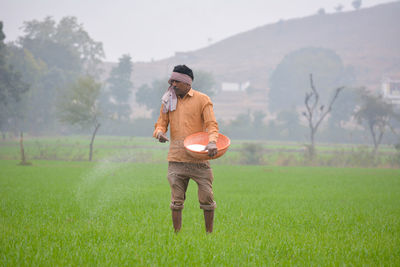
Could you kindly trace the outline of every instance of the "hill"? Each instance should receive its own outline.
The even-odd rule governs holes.
[[[272,71],[285,55],[292,51],[305,47],[320,47],[332,49],[341,57],[345,65],[353,65],[356,75],[356,83],[374,89],[379,89],[383,76],[400,74],[400,1],[358,10],[331,14],[316,15],[279,22],[259,27],[236,35],[199,50],[182,53],[178,53],[174,56],[163,60],[151,62],[138,62],[134,64],[133,80],[136,86],[150,82],[154,79],[168,76],[174,65],[181,64],[186,64],[194,69],[200,69],[213,72],[218,82],[229,82],[242,83],[250,80],[252,87],[258,89],[259,93],[251,97],[244,92],[229,93],[229,103],[226,103],[228,110],[234,98],[239,103],[247,103],[246,107],[236,108],[237,112],[221,111],[220,117],[231,118],[244,109],[252,109],[253,100],[265,99],[268,89],[268,80]],[[224,97],[217,96],[216,100],[223,101]]]

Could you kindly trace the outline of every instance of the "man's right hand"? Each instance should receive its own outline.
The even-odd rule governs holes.
[[[168,141],[169,141],[169,140],[166,135],[165,133],[164,135],[164,133],[160,131],[157,135],[157,140],[158,138],[159,142],[164,143]]]

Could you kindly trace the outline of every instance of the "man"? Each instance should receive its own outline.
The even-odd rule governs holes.
[[[160,142],[164,143],[169,140],[166,135],[169,125],[171,139],[168,156],[168,179],[171,190],[171,202],[170,207],[172,211],[172,219],[175,232],[179,232],[181,228],[182,216],[182,210],[184,207],[185,196],[190,178],[198,184],[198,197],[200,204],[200,208],[204,210],[205,226],[208,233],[213,231],[214,210],[216,206],[214,199],[212,189],[213,175],[208,161],[196,159],[187,153],[183,143],[185,137],[197,132],[206,131],[209,135],[209,142],[206,148],[210,157],[216,156],[217,152],[216,142],[218,137],[218,126],[213,111],[213,104],[208,96],[191,88],[194,78],[192,70],[185,65],[179,65],[174,67],[172,74],[168,82],[170,86],[162,98],[162,103],[159,117],[155,125],[155,129],[153,135]]]

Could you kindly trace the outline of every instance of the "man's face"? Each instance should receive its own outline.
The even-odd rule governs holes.
[[[191,86],[189,84],[182,82],[174,80],[172,80],[171,83],[176,94],[181,97],[185,96],[188,91],[190,90]]]

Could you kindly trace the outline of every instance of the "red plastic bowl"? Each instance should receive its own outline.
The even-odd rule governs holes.
[[[195,158],[197,159],[204,160],[209,160],[218,158],[225,154],[227,150],[230,145],[230,139],[226,136],[220,133],[218,135],[218,139],[216,144],[218,149],[216,156],[212,157],[208,156],[208,152],[206,151],[197,151],[189,149],[188,146],[191,145],[197,144],[206,146],[208,144],[209,140],[209,134],[206,132],[200,132],[193,134],[186,137],[184,141],[184,146],[189,154]]]

